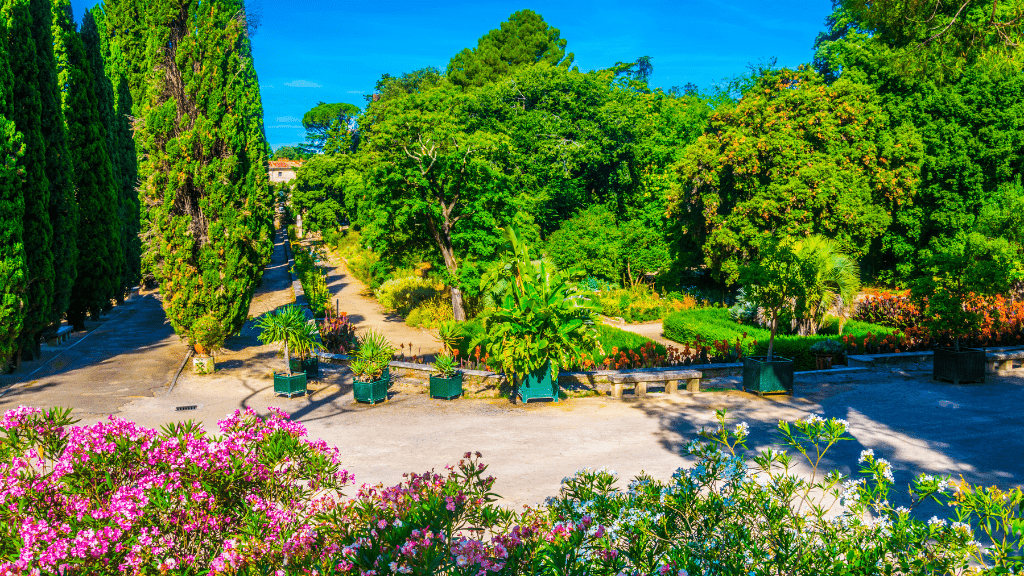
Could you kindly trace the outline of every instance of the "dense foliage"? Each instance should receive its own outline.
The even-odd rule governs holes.
[[[717,427],[704,431],[684,449],[695,462],[664,480],[642,475],[620,488],[615,472],[584,469],[564,479],[559,493],[542,505],[518,511],[500,505],[479,453],[469,454],[445,473],[409,474],[398,486],[363,486],[349,496],[341,492],[354,483],[337,449],[306,438],[305,428],[274,409],[263,419],[251,409],[228,415],[214,435],[193,422],[168,425],[158,432],[114,417],[90,426],[73,426],[70,411],[19,407],[0,420],[0,474],[6,488],[0,492],[0,569],[13,574],[84,574],[116,572],[177,575],[207,573],[304,575],[479,574],[509,575],[730,574],[1009,574],[1021,570],[1021,491],[979,487],[924,473],[910,485],[908,506],[893,505],[894,464],[865,448],[851,476],[823,467],[836,443],[854,439],[848,422],[811,415],[795,423],[779,422],[779,445],[750,450],[749,425],[730,422],[719,412]],[[951,518],[923,519],[923,503],[949,504]]]
[[[164,307],[175,330],[185,336],[196,319],[212,314],[232,333],[237,332],[246,318],[250,297],[272,250],[271,233],[272,199],[268,183],[267,153],[258,83],[253,65],[244,5],[240,0],[219,0],[211,3],[186,0],[156,2],[123,0],[104,5],[108,51],[121,60],[119,69],[128,85],[138,122],[136,136],[141,192],[149,209],[144,262],[160,284]]]
[[[25,281],[25,257],[23,239],[24,226],[22,220],[24,213],[24,203],[16,160],[21,150],[20,136],[12,119],[13,94],[13,81],[6,50],[0,50],[0,160],[0,240],[0,366],[17,350],[16,339],[20,333],[24,317],[21,299]],[[0,23],[6,31],[7,16],[0,14]]]

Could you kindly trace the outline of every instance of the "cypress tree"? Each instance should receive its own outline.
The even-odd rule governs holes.
[[[93,86],[97,99],[98,111],[106,136],[106,144],[111,166],[116,195],[117,240],[112,251],[112,264],[116,281],[114,297],[119,301],[123,301],[124,294],[134,281],[135,275],[129,270],[128,255],[130,246],[128,237],[132,228],[130,220],[133,216],[137,219],[137,211],[131,215],[131,206],[125,197],[124,189],[126,185],[134,189],[133,183],[126,183],[128,164],[135,164],[134,150],[130,159],[125,156],[121,138],[128,129],[125,125],[127,118],[120,122],[116,112],[114,88],[107,74],[102,53],[101,40],[93,12],[86,12],[83,19],[82,30],[80,34],[93,81]]]
[[[144,120],[137,142],[145,143],[145,161],[139,164],[144,196],[151,207],[152,230],[159,239],[161,266],[157,275],[168,318],[178,333],[185,335],[195,320],[210,313],[232,332],[239,330],[247,317],[248,305],[262,268],[269,260],[272,249],[272,200],[267,175],[267,151],[258,81],[253,64],[243,2],[239,0],[153,0],[146,2],[147,92],[142,113]]]
[[[23,354],[34,352],[38,347],[40,334],[50,322],[53,304],[54,270],[52,247],[52,229],[49,212],[50,204],[50,186],[45,167],[46,152],[43,128],[39,62],[29,0],[3,0],[3,11],[6,17],[5,45],[13,79],[12,111],[11,118],[23,138],[23,154],[18,161],[24,207],[22,240],[26,256],[25,285],[22,300],[24,319],[19,340],[19,347]]]
[[[87,312],[95,318],[108,306],[118,283],[116,275],[117,249],[120,243],[119,223],[117,219],[117,199],[105,128],[101,117],[96,87],[83,43],[76,30],[69,0],[53,0],[53,32],[59,69],[60,83],[64,88],[62,105],[68,128],[69,148],[73,163],[76,182],[79,211],[78,242],[78,275],[71,296],[67,319],[81,329]]]
[[[24,310],[21,302],[25,287],[25,253],[22,239],[23,229],[24,205],[17,162],[21,149],[21,139],[12,120],[13,78],[8,62],[6,44],[0,51],[0,371],[6,366],[8,360],[16,350],[16,340],[20,333],[24,316]],[[7,31],[7,11],[0,11],[0,31]]]
[[[77,275],[77,209],[71,158],[68,150],[66,127],[62,107],[53,47],[52,20],[50,0],[29,0],[33,21],[33,34],[38,55],[39,88],[41,101],[42,127],[46,153],[45,169],[49,182],[49,216],[53,231],[52,246],[54,273],[54,296],[48,320],[50,323],[59,322],[69,306],[71,291]]]

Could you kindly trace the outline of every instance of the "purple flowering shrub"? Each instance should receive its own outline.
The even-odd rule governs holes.
[[[304,575],[386,576],[403,574],[477,576],[558,575],[820,575],[1021,573],[1022,490],[977,489],[944,477],[922,475],[911,485],[911,508],[891,506],[892,465],[865,449],[857,478],[818,470],[818,461],[838,442],[849,439],[846,421],[812,416],[795,423],[779,423],[779,433],[792,454],[769,447],[751,455],[746,449],[748,425],[727,426],[724,411],[719,413],[719,428],[705,431],[686,448],[696,462],[664,482],[642,475],[620,490],[615,472],[584,470],[564,480],[560,492],[543,506],[516,511],[500,506],[478,452],[439,473],[408,474],[399,486],[362,486],[350,497],[341,492],[354,480],[341,466],[337,450],[305,438],[305,428],[274,409],[266,419],[240,410],[219,423],[220,435],[209,435],[190,421],[154,431],[114,418],[91,426],[75,427],[69,410],[21,408],[8,412],[0,423],[0,576],[134,574],[157,575]],[[913,508],[928,500],[950,505],[956,521],[917,519]],[[810,475],[795,473],[798,459],[811,469]],[[978,545],[973,526],[977,526],[989,543]]]

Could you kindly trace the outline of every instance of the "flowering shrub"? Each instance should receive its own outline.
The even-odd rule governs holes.
[[[908,295],[882,295],[880,296],[870,296],[857,303],[853,319],[903,330],[907,328],[920,326],[921,318],[921,312],[913,303]]]
[[[696,462],[663,482],[641,474],[622,491],[614,472],[585,470],[563,480],[561,491],[543,506],[517,512],[500,506],[479,454],[468,454],[444,473],[409,474],[398,486],[364,486],[348,499],[340,491],[353,480],[339,465],[337,451],[304,439],[303,427],[275,411],[264,421],[251,412],[237,412],[220,423],[221,437],[208,436],[194,423],[170,425],[158,433],[115,418],[92,426],[70,428],[70,411],[21,408],[8,412],[0,424],[0,574],[186,574],[390,576],[399,574],[494,575],[731,575],[1020,574],[1024,492],[983,489],[925,474],[913,480],[910,507],[892,507],[893,466],[867,449],[861,453],[859,474],[853,479],[818,467],[833,445],[849,439],[846,421],[813,416],[777,427],[787,452],[768,447],[750,456],[747,424],[727,424],[725,411],[719,411],[717,429],[703,431],[685,450]],[[929,500],[952,506],[954,520],[918,518],[914,508]],[[976,543],[974,524],[987,544]]]
[[[358,346],[358,339],[355,333],[355,327],[346,314],[336,317],[327,317],[319,326],[319,330],[324,347],[328,352],[338,354],[346,354],[355,350]]]

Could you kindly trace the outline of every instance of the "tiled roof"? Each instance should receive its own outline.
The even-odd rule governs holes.
[[[303,165],[303,161],[296,161],[287,160],[283,161],[269,161],[269,168],[278,170],[283,169],[293,169],[301,167]]]

